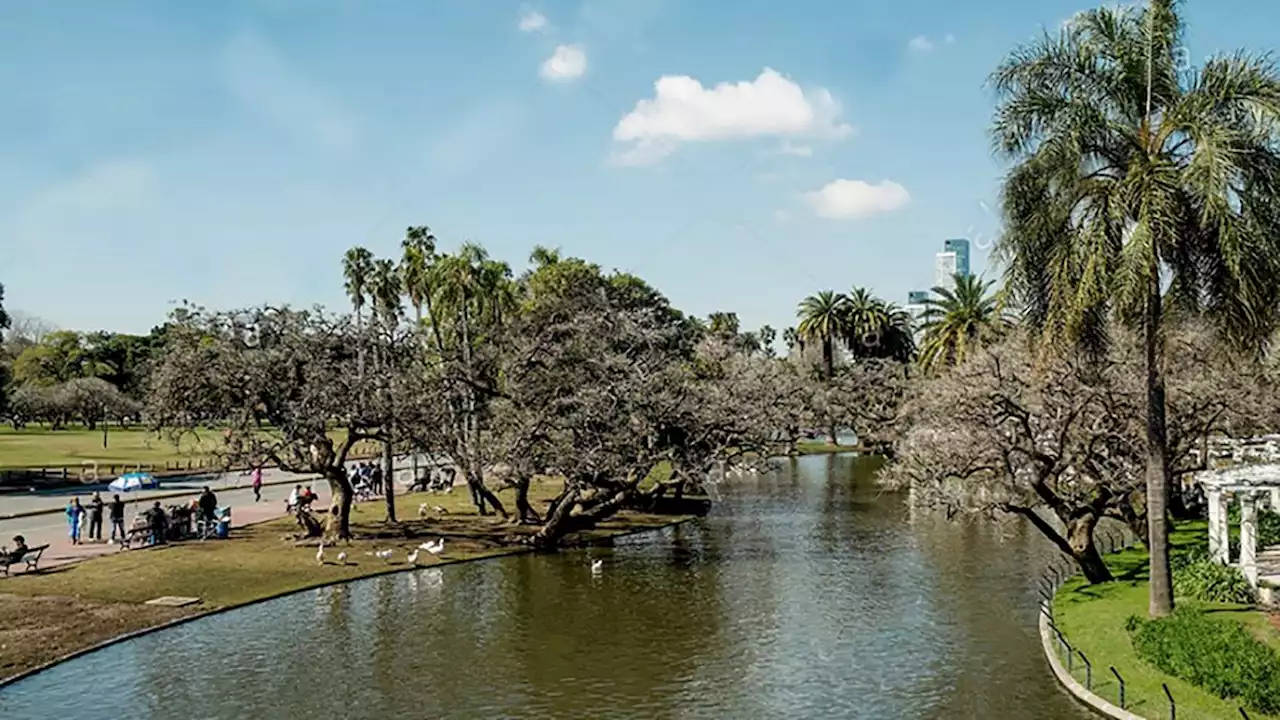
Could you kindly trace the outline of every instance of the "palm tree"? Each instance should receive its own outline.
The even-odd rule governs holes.
[[[970,352],[1001,335],[1007,325],[995,296],[989,292],[995,281],[985,281],[976,276],[956,274],[954,278],[955,288],[934,287],[930,298],[925,301],[925,309],[922,315],[923,334],[919,361],[927,371],[942,365],[953,365],[963,361]]]
[[[423,307],[430,302],[433,291],[433,277],[436,246],[436,239],[427,225],[407,228],[405,237],[402,241],[402,257],[399,269],[399,276],[403,285],[402,289],[414,311],[414,333],[421,332],[423,320]],[[419,478],[418,450],[414,448],[411,453],[411,469],[414,482]],[[432,319],[432,330],[439,340],[439,327]]]
[[[373,268],[373,257],[371,252],[363,247],[357,246],[349,249],[343,259],[344,286],[353,307],[358,335],[362,335],[362,310],[366,302],[369,281]],[[364,363],[363,350],[363,342],[358,344],[358,355],[359,375],[363,378]]]
[[[800,303],[797,314],[800,321],[797,330],[798,336],[806,341],[818,341],[822,348],[824,379],[830,381],[834,372],[834,353],[836,341],[847,336],[847,321],[846,306],[848,301],[846,297],[833,291],[827,290],[806,298]]]
[[[372,271],[369,281],[369,289],[377,325],[388,347],[402,312],[401,296],[402,280],[394,262],[390,259],[380,258],[372,262]],[[397,523],[395,506],[394,463],[393,445],[395,432],[393,415],[384,420],[385,439],[383,443],[383,470],[384,474],[387,522]],[[381,363],[389,376],[391,359],[383,357]],[[390,406],[390,387],[384,387],[386,401],[383,406]]]
[[[1280,118],[1280,76],[1269,58],[1241,52],[1208,60],[1201,68],[1185,69],[1176,54],[1185,28],[1172,0],[1152,0],[1145,8],[1104,8],[1079,14],[1059,35],[1042,38],[1013,52],[990,77],[1000,99],[992,132],[996,149],[1014,164],[1002,188],[1005,228],[996,253],[1006,264],[1006,283],[1029,323],[1054,340],[1104,346],[1108,320],[1116,318],[1141,328],[1146,342],[1148,545],[1151,557],[1149,614],[1163,617],[1173,609],[1166,523],[1169,481],[1162,329],[1165,311],[1180,308],[1209,317],[1230,341],[1258,345],[1275,329],[1280,301],[1280,193],[1277,129]]]
[[[799,345],[801,350],[803,350],[796,328],[792,327],[788,327],[784,329],[782,336],[789,352],[794,351]]]

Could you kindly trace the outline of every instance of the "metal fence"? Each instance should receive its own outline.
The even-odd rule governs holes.
[[[1124,674],[1127,668],[1109,664],[1109,658],[1090,657],[1078,648],[1074,647],[1058,625],[1054,613],[1054,598],[1063,585],[1078,573],[1074,560],[1060,552],[1046,567],[1039,581],[1040,611],[1045,617],[1054,636],[1054,647],[1058,657],[1071,675],[1088,690],[1121,708],[1154,720],[1176,720],[1178,716],[1177,700],[1167,684],[1162,684],[1160,694],[1153,696],[1148,693],[1136,692],[1128,686]],[[1127,530],[1113,530],[1108,528],[1095,532],[1095,540],[1101,553],[1105,556],[1133,548],[1137,543],[1136,537]],[[1238,707],[1239,715],[1247,720],[1249,716],[1244,707]]]

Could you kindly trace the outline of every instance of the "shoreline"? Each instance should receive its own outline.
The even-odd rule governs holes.
[[[410,533],[391,538],[368,534],[344,548],[354,559],[341,565],[328,561],[318,568],[308,559],[315,545],[298,545],[276,535],[289,528],[288,519],[277,518],[239,527],[231,540],[247,547],[185,543],[128,553],[91,557],[48,573],[20,574],[0,582],[0,604],[12,605],[8,626],[0,629],[0,636],[12,651],[0,678],[0,693],[13,684],[68,661],[123,642],[199,619],[311,590],[383,576],[462,563],[542,552],[517,538],[528,528],[489,523],[490,517],[447,515],[425,521],[402,523],[400,530],[425,523],[424,534]],[[624,511],[593,529],[570,536],[560,551],[611,544],[618,538],[675,527],[702,516],[690,512],[665,514]],[[379,546],[405,549],[407,543],[417,544],[428,534],[451,540],[458,553],[410,565],[403,560],[385,565],[356,555]],[[192,561],[216,574],[218,561],[239,574],[228,581],[241,587],[220,596],[208,595],[191,585],[182,563]],[[104,581],[101,577],[118,578],[122,565],[131,563],[163,573],[161,577],[132,582]],[[165,595],[200,596],[200,603],[184,609],[145,605],[146,600]],[[247,577],[264,581],[261,593],[242,593]],[[264,562],[269,565],[244,568],[242,560]],[[312,572],[330,576],[307,581]],[[86,577],[60,575],[77,570]],[[367,507],[365,512],[377,512],[377,507]]]

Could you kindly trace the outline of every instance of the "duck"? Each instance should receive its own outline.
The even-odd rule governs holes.
[[[347,559],[348,557],[346,552],[340,552],[337,557],[337,561],[341,564],[345,566],[347,563]]]
[[[418,548],[434,555],[438,555],[442,553],[444,548],[445,542],[443,538],[441,538],[434,542],[424,542]]]
[[[596,559],[591,562],[591,571],[594,573],[598,573],[602,572],[603,568],[603,560],[599,559]]]
[[[407,555],[406,559],[407,563],[411,564],[416,564],[419,554],[419,550],[415,548],[412,552]]]
[[[428,503],[421,503],[418,507],[418,518],[425,518],[429,511],[429,507]]]
[[[391,549],[376,551],[374,555],[384,561],[389,562],[393,555],[394,551]]]

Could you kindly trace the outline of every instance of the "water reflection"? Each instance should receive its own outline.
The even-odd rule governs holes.
[[[707,519],[582,553],[520,557],[419,571],[306,593],[203,620],[87,656],[0,691],[0,718],[26,720],[71,714],[83,720],[129,716],[144,718],[532,718],[1086,718],[1050,681],[1034,633],[1035,574],[1047,547],[1019,523],[957,524],[910,508],[902,496],[881,494],[870,480],[875,464],[846,455],[779,460],[776,472],[730,479],[719,486],[723,498]],[[599,575],[590,570],[595,557],[604,561]]]

